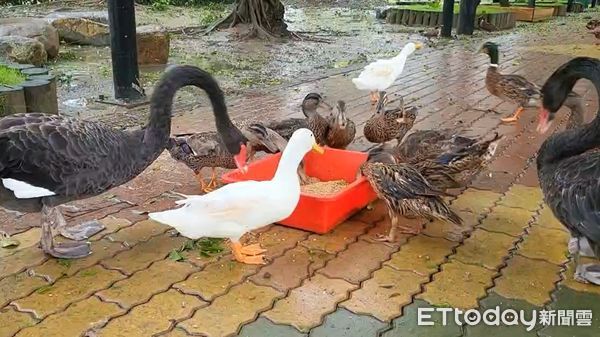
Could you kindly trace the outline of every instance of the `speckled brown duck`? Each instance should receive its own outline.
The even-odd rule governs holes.
[[[405,107],[401,100],[400,107],[386,110],[387,96],[386,92],[381,91],[376,108],[376,113],[366,121],[363,131],[365,138],[372,143],[385,143],[395,139],[399,142],[413,126],[417,116],[418,111],[416,107],[412,106]]]

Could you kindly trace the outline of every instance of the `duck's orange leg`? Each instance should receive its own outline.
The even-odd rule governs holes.
[[[212,167],[211,170],[212,171],[211,175],[211,179],[208,184],[207,187],[207,189],[211,189],[208,191],[212,191],[212,188],[217,186],[217,181],[216,168]]]
[[[253,245],[243,247],[239,242],[231,240],[231,247],[234,258],[239,262],[247,264],[265,264],[264,255],[261,253],[265,253],[263,248],[263,252],[259,252],[259,250]],[[248,255],[245,253],[256,253],[253,255]]]
[[[506,123],[515,122],[518,120],[519,116],[522,112],[525,109],[522,107],[518,107],[513,116],[506,118],[502,118],[501,120]]]
[[[376,91],[371,91],[370,94],[370,100],[372,105],[375,105],[378,101],[378,92]]]
[[[201,173],[201,171],[198,171],[195,175],[197,180],[201,187],[201,190],[205,192],[206,192],[206,190],[207,186],[204,180],[204,178]]]

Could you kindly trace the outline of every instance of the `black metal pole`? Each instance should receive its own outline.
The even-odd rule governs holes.
[[[533,8],[537,7],[536,6],[536,0],[528,0],[528,7]]]
[[[442,24],[441,33],[441,37],[451,37],[452,28],[454,15],[454,0],[445,0],[443,4]]]
[[[132,100],[138,99],[144,96],[142,92],[136,88],[141,88],[139,81],[139,73],[137,59],[136,32],[134,0],[108,0],[108,13],[111,42],[111,51],[115,99]]]
[[[597,0],[592,0],[591,2],[591,6],[589,7],[593,8],[596,7]]]
[[[572,12],[574,3],[574,0],[568,0],[567,5],[567,12]]]

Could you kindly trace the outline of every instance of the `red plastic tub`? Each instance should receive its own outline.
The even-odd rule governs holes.
[[[342,179],[350,184],[337,193],[325,197],[302,193],[298,204],[291,216],[279,222],[284,225],[322,234],[328,232],[364,207],[370,202],[376,199],[376,195],[367,180],[363,177],[356,179],[356,173],[360,166],[367,158],[367,154],[362,152],[348,151],[329,148],[325,148],[325,152],[320,155],[311,150],[304,158],[305,170],[308,176],[315,177],[323,181],[338,180]],[[249,180],[263,181],[272,179],[276,170],[281,154],[280,153],[273,155],[269,155],[253,162],[248,165],[248,172],[244,175],[238,170],[229,171],[222,176],[223,182],[228,183]]]

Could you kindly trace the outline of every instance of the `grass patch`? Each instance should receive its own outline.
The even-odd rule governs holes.
[[[416,5],[403,5],[396,7],[402,9],[408,9],[417,11],[436,12],[442,12],[442,6],[431,5],[423,4],[418,4]],[[498,6],[494,6],[478,5],[476,15],[486,14],[505,13],[510,11],[504,8]],[[457,14],[459,13],[459,5],[454,5],[454,13]]]
[[[26,77],[20,73],[20,71],[4,66],[0,65],[0,85],[4,85],[9,86],[18,84],[24,81]]]

